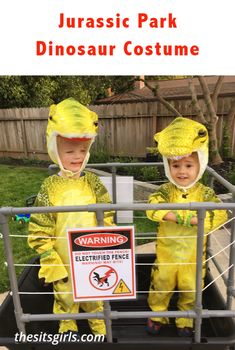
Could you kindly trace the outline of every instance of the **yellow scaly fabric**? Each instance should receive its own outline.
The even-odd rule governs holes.
[[[59,158],[57,148],[57,135],[69,138],[87,138],[93,142],[97,132],[98,118],[96,114],[75,100],[70,98],[63,101],[57,105],[53,105],[50,109],[47,130],[47,140],[48,152],[52,160],[59,165],[64,174],[67,171],[68,176],[64,177],[56,175],[51,176],[44,181],[38,194],[35,205],[40,206],[58,206],[85,205],[99,203],[110,203],[110,198],[108,192],[97,176],[89,172],[80,173],[80,177],[73,177],[73,173],[64,169]],[[54,313],[79,313],[79,305],[86,312],[102,312],[104,304],[100,301],[92,302],[74,303],[72,295],[67,293],[72,291],[71,278],[69,266],[69,262],[67,242],[67,228],[92,227],[97,226],[96,213],[80,212],[75,213],[61,213],[33,214],[30,218],[28,243],[30,247],[36,250],[41,256],[40,263],[39,278],[44,280],[47,283],[53,283],[54,295],[54,305],[53,309]],[[105,324],[103,320],[91,319],[89,322],[91,329],[94,334],[106,334]],[[78,331],[76,321],[72,320],[64,320],[60,322],[59,332]],[[107,212],[104,216],[105,225],[113,225],[113,212]],[[82,166],[84,168],[89,157],[89,151]]]
[[[174,120],[169,126],[154,136],[154,138],[158,143],[158,149],[163,157],[166,174],[171,182],[165,184],[159,187],[156,193],[150,195],[148,202],[153,204],[162,203],[214,202],[219,203],[220,201],[212,189],[205,186],[197,182],[205,170],[208,159],[208,133],[205,127],[201,124],[185,118],[179,117]],[[150,308],[154,311],[166,311],[175,288],[186,292],[179,293],[178,305],[178,309],[182,311],[194,309],[195,293],[189,291],[194,291],[196,287],[196,250],[197,226],[187,227],[163,219],[170,210],[148,210],[146,213],[148,218],[159,223],[156,245],[156,257],[155,264],[152,269],[151,276],[150,291],[148,299]],[[175,158],[189,155],[193,152],[198,152],[198,157],[200,164],[199,174],[196,181],[188,188],[181,188],[172,180],[168,163],[168,158]],[[227,219],[227,215],[226,211],[220,210],[207,211],[205,221],[205,232],[207,233],[223,224]],[[178,328],[193,327],[193,319],[185,318],[176,318],[176,324]],[[188,210],[176,210],[181,218],[185,219],[191,214],[197,215],[196,213]],[[163,323],[170,322],[167,318],[156,317],[151,320]],[[207,239],[205,235],[204,242],[204,260],[205,255]],[[205,265],[203,271],[203,279],[205,276]]]

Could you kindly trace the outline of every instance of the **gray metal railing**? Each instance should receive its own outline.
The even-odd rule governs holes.
[[[112,343],[112,331],[111,320],[114,319],[158,317],[183,317],[195,319],[195,342],[200,344],[201,338],[201,324],[203,318],[214,317],[235,317],[235,310],[232,310],[232,301],[235,296],[234,280],[235,264],[235,228],[234,219],[231,228],[231,240],[228,278],[223,279],[227,289],[227,306],[226,310],[204,310],[202,304],[202,276],[203,254],[204,228],[204,221],[207,210],[231,210],[235,218],[235,203],[216,203],[208,202],[204,203],[192,202],[183,204],[176,203],[152,204],[135,204],[131,203],[121,204],[96,204],[80,206],[46,207],[27,207],[21,208],[5,207],[0,209],[0,224],[1,224],[8,269],[11,290],[12,292],[16,321],[19,331],[25,333],[25,323],[33,321],[57,320],[66,319],[81,319],[96,318],[105,320],[107,331],[107,341]],[[82,211],[95,212],[99,226],[103,226],[103,212],[112,210],[114,211],[139,210],[173,210],[177,209],[190,210],[196,210],[198,214],[197,252],[196,261],[196,298],[194,310],[184,311],[166,311],[158,312],[146,311],[126,312],[111,310],[109,301],[104,301],[104,313],[63,314],[25,314],[22,309],[16,275],[12,249],[10,241],[10,234],[8,222],[8,217],[18,214],[36,213],[75,212]],[[162,163],[109,163],[107,164],[99,164],[99,167],[111,167],[115,168],[121,166],[144,166],[162,165]],[[221,177],[212,169],[208,167],[208,172],[225,186],[233,195],[233,200],[235,197],[235,187]],[[115,184],[113,187],[115,194],[116,188],[116,170],[112,171]]]
[[[15,311],[16,320],[19,331],[25,333],[25,322],[51,320],[72,319],[100,318],[104,319],[107,327],[107,340],[112,343],[112,338],[111,319],[122,318],[136,317],[140,318],[161,316],[166,317],[186,317],[195,318],[195,341],[200,343],[201,335],[201,326],[202,318],[209,317],[235,317],[235,311],[231,310],[231,302],[227,302],[227,310],[202,310],[202,265],[204,229],[204,221],[206,210],[217,210],[230,209],[235,210],[235,203],[213,203],[206,203],[166,204],[127,204],[123,205],[119,204],[98,204],[82,206],[52,207],[13,208],[8,207],[0,209],[0,223],[2,226],[2,230],[11,287]],[[10,243],[10,235],[7,217],[17,214],[34,213],[61,212],[74,212],[81,211],[96,212],[99,221],[99,225],[102,225],[103,212],[111,210],[154,210],[159,210],[172,209],[196,210],[198,214],[197,254],[196,263],[196,301],[194,310],[190,311],[140,312],[125,312],[111,311],[109,302],[105,302],[104,313],[66,314],[58,315],[37,314],[39,315],[24,314],[21,305],[12,251]],[[227,293],[229,300],[235,296],[234,283],[234,267],[235,263],[234,259],[235,255],[234,253],[235,245],[230,246],[230,262],[232,266],[230,270],[231,274],[227,281]]]

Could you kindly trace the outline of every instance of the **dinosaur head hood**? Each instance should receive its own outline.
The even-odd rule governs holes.
[[[178,117],[167,127],[160,132],[154,135],[154,139],[158,144],[158,151],[162,156],[166,175],[170,181],[178,187],[183,189],[187,189],[192,187],[202,176],[205,170],[208,163],[208,132],[205,126],[195,121],[182,117]],[[181,187],[172,179],[169,167],[168,158],[176,159],[180,159],[187,156],[191,155],[193,152],[197,152],[200,166],[198,175],[194,182],[186,187]]]
[[[59,157],[58,153],[57,144],[57,136],[59,135],[65,138],[79,140],[77,139],[88,140],[89,144],[86,156],[79,172],[80,173],[85,167],[89,159],[90,154],[89,151],[91,145],[94,141],[97,134],[98,124],[98,117],[96,113],[91,111],[73,98],[68,98],[57,104],[58,105],[53,104],[50,108],[47,129],[46,133],[48,153],[51,159],[54,163],[59,165],[60,168],[66,176],[71,177],[76,174],[71,171],[64,169]]]

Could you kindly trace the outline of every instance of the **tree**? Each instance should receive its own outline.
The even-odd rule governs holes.
[[[212,93],[210,93],[205,77],[201,76],[197,76],[202,90],[206,108],[206,112],[203,112],[201,107],[200,107],[197,99],[193,82],[191,78],[189,84],[192,95],[192,102],[196,108],[198,112],[198,116],[200,121],[207,127],[209,133],[210,145],[210,155],[212,164],[217,165],[221,164],[223,161],[219,152],[216,131],[216,127],[218,120],[217,112],[218,102],[218,97],[222,87],[224,76],[219,76],[215,85]],[[235,116],[235,100],[233,100],[229,111],[227,116],[225,120],[225,131],[228,135],[228,148],[229,150],[227,156],[232,156],[232,151],[233,131],[232,127]]]
[[[210,145],[210,160],[213,165],[218,165],[223,163],[219,150],[216,132],[216,128],[218,120],[217,111],[217,104],[218,98],[223,82],[224,76],[219,76],[214,86],[213,92],[210,93],[208,85],[204,76],[196,76],[200,84],[204,101],[205,109],[204,111],[199,103],[197,94],[195,88],[194,81],[193,77],[189,77],[189,88],[191,92],[192,98],[192,104],[197,114],[198,120],[207,127],[209,135]],[[157,84],[154,86],[144,79],[136,78],[136,80],[141,80],[145,82],[145,86],[151,90],[154,96],[158,98],[159,102],[163,104],[174,116],[181,116],[180,111],[176,110],[167,100],[163,98],[159,89],[159,85]],[[229,144],[231,151],[233,134],[232,131],[232,126],[234,121],[235,115],[235,99],[230,108],[226,121],[226,129],[228,133]]]
[[[20,78],[19,76],[4,76],[0,78],[0,107],[3,108],[8,108],[17,106],[21,106],[22,102],[26,100],[26,96],[24,88],[21,83]]]
[[[208,86],[204,77],[199,75],[198,77],[204,98],[204,100],[206,107],[206,112],[203,112],[199,105],[197,96],[195,92],[195,89],[192,77],[189,82],[189,86],[192,94],[192,103],[196,108],[200,122],[206,126],[208,130],[210,143],[210,157],[212,165],[218,165],[224,162],[222,159],[219,152],[216,132],[216,128],[218,120],[218,117],[216,113],[217,109],[217,99],[222,86],[223,81],[224,77],[222,76],[218,77],[216,84],[215,84],[213,92],[211,96]]]
[[[86,105],[91,103],[98,98],[107,97],[107,88],[112,87],[113,93],[119,93],[130,89],[133,83],[133,77],[129,76],[125,77],[126,76],[2,76],[0,79],[0,108],[11,108],[34,107],[47,107],[53,103],[57,103],[62,100],[69,97],[74,97],[82,103]]]
[[[92,99],[90,95],[89,89],[86,88],[81,78],[73,76],[4,76],[0,78],[0,107],[5,108],[39,107],[47,107],[53,103],[57,103],[62,100],[68,97],[72,97],[76,98],[84,104],[88,104]]]
[[[51,80],[46,77],[14,76],[4,76],[0,78],[0,107],[3,108],[40,107],[47,106],[53,102],[51,98],[51,94],[55,88],[55,84]]]
[[[86,87],[81,77],[75,76],[68,76],[64,77],[60,76],[56,76],[54,77],[50,77],[50,80],[54,82],[55,84],[55,88],[51,96],[53,103],[57,103],[67,98],[72,97],[78,100],[83,104],[86,105],[90,103],[92,99],[90,93],[90,92]]]

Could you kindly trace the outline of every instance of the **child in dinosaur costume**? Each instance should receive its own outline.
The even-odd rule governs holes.
[[[97,176],[89,172],[83,171],[89,159],[89,150],[95,138],[98,126],[98,119],[97,115],[70,97],[56,105],[52,105],[50,109],[47,130],[47,146],[49,155],[53,162],[59,165],[60,169],[59,174],[48,177],[43,183],[36,199],[36,206],[52,206],[85,205],[97,203],[110,203],[110,199],[107,191]],[[72,291],[68,252],[66,238],[66,228],[87,227],[97,226],[96,213],[88,212],[66,212],[59,213],[33,214],[30,218],[28,244],[41,255],[40,260],[41,267],[39,271],[39,278],[45,283],[53,283],[54,295],[53,313],[78,313],[80,305],[85,312],[102,312],[104,304],[100,301],[75,303],[71,294],[67,293]],[[58,332],[63,333],[71,331],[78,332],[76,320],[61,320]],[[94,334],[106,334],[106,328],[103,320],[91,319],[89,323],[91,329]],[[113,225],[113,213],[107,212],[103,216],[105,225]]]
[[[159,222],[159,226],[156,247],[156,259],[151,274],[150,291],[148,299],[149,306],[154,312],[167,310],[172,295],[176,286],[179,291],[178,309],[182,311],[193,309],[195,300],[195,292],[196,284],[196,255],[197,215],[196,211],[182,210],[173,211],[169,210],[147,210],[147,217],[151,220]],[[158,149],[163,158],[165,172],[170,182],[160,186],[157,192],[149,196],[149,203],[176,203],[199,202],[221,202],[212,189],[205,186],[197,181],[202,177],[208,162],[208,133],[206,128],[201,124],[195,121],[180,117],[174,120],[168,127],[153,136],[158,145]],[[206,233],[222,225],[227,219],[226,211],[220,210],[206,211],[205,228]],[[193,319],[187,318],[175,318],[179,336],[191,336],[193,331]],[[147,329],[149,333],[158,335],[163,325],[169,323],[167,318],[154,317],[148,320]],[[206,249],[206,237],[204,243],[204,253]],[[205,264],[203,270],[203,279],[205,276]]]

